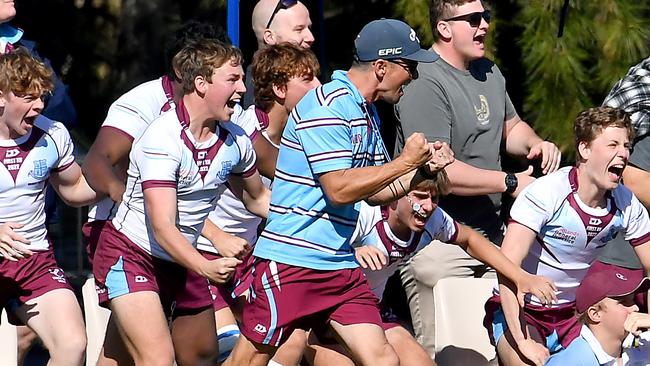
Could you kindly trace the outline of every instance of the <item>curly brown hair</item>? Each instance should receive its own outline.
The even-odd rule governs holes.
[[[53,89],[53,83],[52,79],[53,71],[42,62],[33,57],[28,50],[23,47],[18,47],[13,52],[0,55],[0,91],[3,93],[13,92],[16,96],[32,96],[39,97]]]
[[[252,77],[254,89],[254,96],[256,106],[263,110],[268,112],[276,98],[273,87],[286,87],[289,80],[295,77],[316,77],[320,71],[320,67],[317,59],[311,50],[305,49],[293,44],[287,43],[283,43],[266,47],[256,52],[253,58],[252,65]]]

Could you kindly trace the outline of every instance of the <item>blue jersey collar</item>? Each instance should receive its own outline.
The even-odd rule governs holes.
[[[0,40],[4,43],[14,44],[18,42],[22,37],[24,32],[21,29],[13,27],[8,24],[0,24]]]

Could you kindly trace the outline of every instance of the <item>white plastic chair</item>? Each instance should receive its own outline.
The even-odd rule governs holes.
[[[0,337],[0,365],[17,365],[17,331],[15,326],[9,323],[6,312],[7,311],[1,310]]]
[[[103,343],[108,320],[110,315],[110,311],[99,306],[98,297],[95,288],[94,278],[91,276],[85,283],[82,288],[85,317],[87,341],[86,366],[92,366],[96,365]]]
[[[496,279],[460,278],[446,278],[437,282],[434,288],[436,362],[439,366],[462,365],[496,365],[496,355],[494,347],[490,343],[487,331],[483,326],[483,319],[485,315],[484,304],[491,295]]]

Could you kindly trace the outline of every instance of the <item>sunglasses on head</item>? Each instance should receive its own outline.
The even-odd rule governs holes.
[[[491,20],[491,10],[485,10],[482,12],[476,12],[460,15],[450,18],[443,20],[446,21],[467,21],[471,27],[478,27],[481,23],[482,18],[489,24]]]
[[[268,21],[266,28],[269,28],[276,14],[282,9],[287,9],[292,6],[296,4],[299,0],[279,0]]]

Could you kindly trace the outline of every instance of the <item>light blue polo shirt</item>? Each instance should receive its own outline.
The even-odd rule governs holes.
[[[385,154],[379,131],[379,119],[374,106],[366,102],[344,71],[334,71],[332,81],[308,92],[301,100],[291,113],[282,136],[273,186],[270,210],[266,227],[260,236],[254,250],[255,256],[295,266],[321,270],[333,270],[357,267],[350,241],[359,214],[358,203],[336,206],[329,201],[319,181],[319,175],[332,171],[383,164]]]
[[[580,337],[576,338],[566,349],[555,354],[547,360],[545,366],[611,366],[616,365],[616,359],[605,352],[595,336],[587,326],[583,325],[580,333]]]

